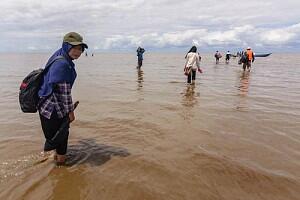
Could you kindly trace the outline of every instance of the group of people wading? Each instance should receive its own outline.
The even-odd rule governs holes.
[[[201,56],[200,55],[197,51],[197,47],[196,46],[192,46],[190,50],[188,52],[185,57],[186,61],[184,67],[184,73],[187,77],[187,83],[190,84],[195,84],[196,74],[197,71],[201,73],[203,73],[202,69],[200,67]],[[243,52],[238,55],[240,59],[239,60],[238,64],[243,64],[243,69],[245,72],[246,68],[249,72],[251,68],[251,63],[254,62],[255,58],[254,54],[250,47],[248,47],[246,51]],[[143,54],[145,51],[145,49],[141,47],[138,47],[137,52],[138,62],[137,69],[141,69],[142,64],[143,60]],[[219,64],[219,61],[222,56],[220,52],[218,50],[214,55],[214,56],[216,60],[216,64]],[[225,60],[228,65],[230,58],[232,55],[229,50],[226,53],[226,58]]]

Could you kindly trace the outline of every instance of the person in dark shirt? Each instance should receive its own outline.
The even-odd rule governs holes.
[[[138,61],[138,65],[137,68],[140,69],[143,63],[143,55],[145,51],[145,49],[141,47],[138,47],[137,52]]]

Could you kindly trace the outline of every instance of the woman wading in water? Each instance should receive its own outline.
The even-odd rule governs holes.
[[[78,33],[70,32],[64,36],[62,47],[58,50],[49,58],[48,63],[53,62],[49,68],[45,73],[43,78],[43,82],[39,91],[38,94],[40,98],[39,113],[43,132],[46,140],[44,146],[44,153],[49,153],[50,151],[55,150],[54,158],[58,164],[64,164],[66,159],[66,155],[68,143],[69,127],[69,123],[75,120],[74,110],[74,106],[71,94],[71,90],[77,75],[73,61],[79,58],[87,46],[83,41],[83,39]],[[67,124],[63,130],[62,127],[63,124]],[[58,131],[61,134],[57,135]]]
[[[190,84],[195,84],[196,74],[197,68],[199,72],[202,73],[202,71],[200,67],[200,57],[198,53],[197,52],[197,47],[195,46],[193,46],[189,51],[185,57],[186,61],[184,69],[185,73],[186,76],[187,74],[187,83]]]

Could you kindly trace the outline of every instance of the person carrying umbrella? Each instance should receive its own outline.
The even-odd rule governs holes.
[[[50,63],[55,60],[44,74],[43,82],[37,96],[40,97],[39,109],[38,107],[42,129],[46,140],[44,146],[44,153],[46,153],[55,150],[55,157],[57,164],[62,164],[65,162],[68,142],[69,128],[69,123],[75,120],[74,109],[74,105],[72,99],[71,90],[77,75],[73,61],[74,60],[80,57],[84,50],[88,48],[87,44],[84,43],[82,36],[75,32],[70,32],[64,36],[63,40],[62,47],[59,49],[49,58],[48,63]]]

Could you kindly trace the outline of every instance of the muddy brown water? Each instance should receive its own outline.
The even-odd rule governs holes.
[[[250,73],[243,73],[235,58],[227,65],[223,59],[219,65],[215,65],[213,55],[204,54],[202,60],[203,74],[197,74],[195,87],[187,87],[183,73],[184,54],[172,53],[145,53],[144,65],[139,73],[135,68],[136,64],[135,54],[116,54],[100,53],[92,57],[81,57],[76,63],[78,75],[73,91],[73,99],[81,101],[76,111],[76,120],[71,126],[67,166],[63,167],[56,167],[51,158],[42,163],[40,154],[44,140],[37,114],[25,114],[21,112],[18,103],[18,89],[20,82],[29,71],[43,65],[50,54],[0,54],[0,199],[58,199],[152,200],[156,199],[171,200],[185,199],[190,200],[232,200],[236,199],[251,200],[262,199],[271,200],[296,200],[300,198],[300,54],[274,54],[266,58],[257,58]]]

